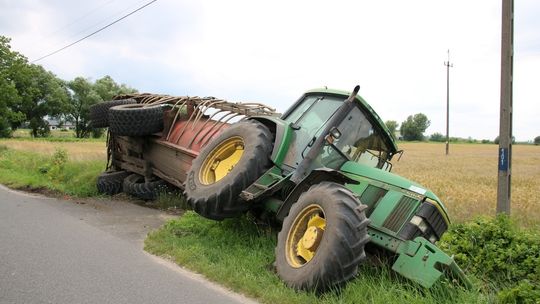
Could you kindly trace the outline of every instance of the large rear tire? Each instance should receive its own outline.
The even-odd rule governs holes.
[[[272,135],[268,128],[258,122],[249,120],[233,124],[201,150],[200,154],[196,157],[188,174],[185,189],[185,194],[189,203],[197,213],[207,218],[218,220],[239,216],[249,209],[249,205],[239,197],[240,193],[259,178],[271,166],[270,157],[272,150]]]
[[[289,215],[285,218],[282,229],[278,235],[278,241],[276,249],[276,267],[278,275],[289,287],[300,290],[310,290],[325,291],[333,287],[338,286],[351,279],[357,274],[358,266],[365,258],[364,246],[369,240],[367,229],[369,222],[364,211],[366,207],[355,198],[352,192],[341,185],[331,182],[323,182],[311,187],[307,192],[303,193],[291,209]]]
[[[111,107],[109,110],[109,129],[113,134],[123,136],[143,136],[150,135],[163,130],[163,107],[160,105],[130,104]]]
[[[89,110],[90,125],[94,128],[104,128],[109,126],[108,115],[108,111],[111,107],[119,105],[130,104],[135,104],[137,100],[133,99],[121,99],[119,100],[114,100],[102,102],[91,106]]]

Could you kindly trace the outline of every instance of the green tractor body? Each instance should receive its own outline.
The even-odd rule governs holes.
[[[240,197],[252,204],[262,204],[281,221],[286,217],[291,207],[302,193],[309,191],[310,187],[323,181],[333,181],[344,185],[367,207],[365,213],[369,220],[368,233],[372,244],[396,254],[397,258],[392,266],[393,270],[425,287],[430,287],[445,273],[470,288],[470,283],[454,260],[434,245],[446,230],[450,223],[447,211],[440,199],[428,189],[414,182],[390,172],[392,165],[390,161],[398,152],[394,138],[374,110],[359,95],[355,97],[344,118],[332,120],[350,93],[326,89],[317,89],[306,92],[281,118],[251,117],[271,127],[277,133],[271,158],[274,166],[243,192]],[[300,180],[291,181],[309,150],[318,148],[317,156],[308,166]],[[278,191],[292,185],[295,189],[287,191],[285,197]],[[324,146],[316,147],[317,138],[324,138]]]
[[[392,270],[425,287],[430,287],[444,275],[470,288],[470,283],[455,262],[435,245],[451,223],[446,208],[436,195],[423,186],[392,173],[392,159],[400,154],[394,138],[380,118],[364,99],[357,95],[359,86],[352,93],[326,89],[316,89],[307,92],[282,115],[278,117],[269,107],[259,104],[245,104],[231,103],[213,98],[176,97],[148,94],[118,96],[117,100],[95,106],[95,120],[104,112],[109,114],[100,126],[110,125],[111,135],[108,142],[109,168],[98,180],[105,192],[151,193],[154,186],[165,182],[183,189],[188,202],[196,212],[205,217],[216,220],[238,216],[250,210],[258,216],[273,220],[281,225],[276,252],[276,272],[288,286],[298,289],[326,290],[356,277],[359,265],[366,257],[365,247],[384,252],[392,257]],[[247,118],[231,124],[231,119],[241,114]],[[213,107],[219,109],[211,114],[206,110]],[[126,173],[136,174],[124,179]],[[121,101],[129,104],[115,105]]]

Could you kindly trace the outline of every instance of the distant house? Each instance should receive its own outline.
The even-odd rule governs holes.
[[[46,117],[45,120],[48,123],[50,130],[70,130],[75,129],[75,127],[73,123],[66,121],[62,121],[54,118]]]

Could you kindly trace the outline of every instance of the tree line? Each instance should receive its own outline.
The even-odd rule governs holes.
[[[391,135],[397,139],[401,139],[407,141],[420,141],[427,140],[435,142],[446,142],[446,136],[438,132],[434,133],[428,137],[424,135],[424,133],[431,123],[427,116],[421,112],[413,115],[408,116],[406,120],[402,122],[400,127],[398,121],[390,120],[386,121],[385,123]],[[493,141],[488,139],[478,140],[473,139],[470,137],[466,139],[452,137],[448,138],[450,142],[464,142],[475,143],[477,142],[487,144],[491,143],[498,144],[499,142],[499,135]],[[532,143],[536,145],[540,145],[540,136],[538,136],[533,139]],[[512,143],[516,143],[515,137],[512,137]]]
[[[32,137],[44,137],[49,135],[50,127],[46,117],[65,123],[69,122],[74,125],[76,137],[100,136],[102,131],[89,127],[89,110],[90,106],[99,102],[109,100],[117,94],[130,94],[138,91],[124,84],[118,84],[108,75],[94,81],[88,78],[80,77],[67,81],[61,79],[51,72],[46,70],[40,65],[30,63],[26,57],[15,51],[11,50],[10,38],[0,35],[0,137],[11,137],[15,130],[22,127],[29,127]]]

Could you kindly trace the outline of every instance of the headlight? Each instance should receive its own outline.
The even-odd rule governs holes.
[[[428,227],[427,223],[425,222],[423,218],[420,217],[415,215],[411,220],[410,222],[414,225],[417,226],[422,233],[425,233]]]

